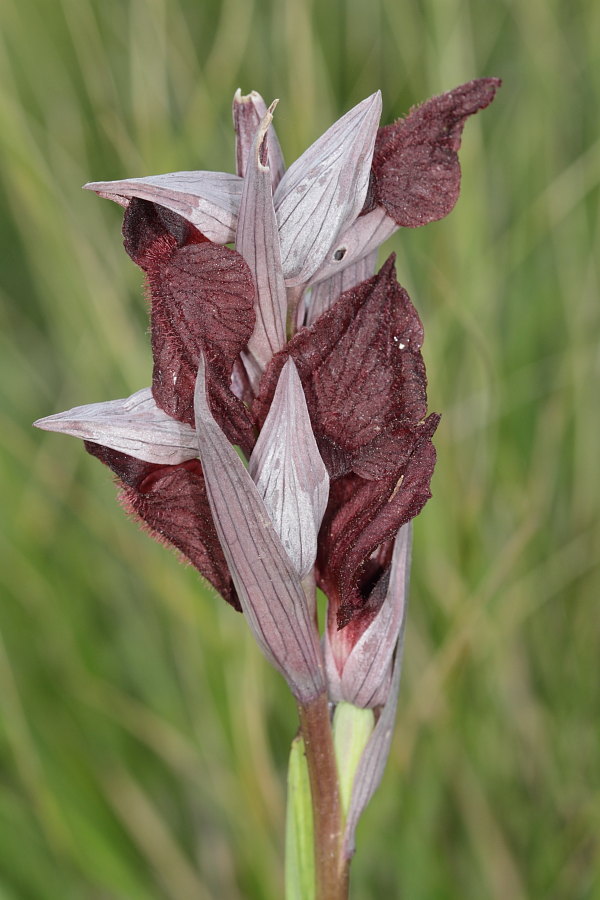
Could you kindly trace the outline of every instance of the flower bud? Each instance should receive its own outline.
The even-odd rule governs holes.
[[[334,608],[330,608],[325,636],[325,658],[330,697],[335,702],[345,701],[359,707],[375,708],[386,704],[389,694],[394,662],[399,665],[406,612],[412,538],[412,529],[410,521],[400,529],[395,541],[390,569],[379,581],[372,592],[367,606],[344,627],[338,628]]]

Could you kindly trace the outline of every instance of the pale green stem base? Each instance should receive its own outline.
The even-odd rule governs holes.
[[[348,900],[349,861],[344,855],[344,829],[357,768],[375,724],[373,710],[360,709],[347,703],[338,703],[331,725],[328,700],[322,695],[310,704],[300,707],[301,732],[295,739],[291,748],[288,779],[288,800],[286,830],[286,900]]]

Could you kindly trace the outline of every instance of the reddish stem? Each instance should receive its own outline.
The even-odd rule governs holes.
[[[343,857],[342,838],[342,814],[339,794],[338,775],[334,749],[327,694],[322,694],[306,705],[299,705],[301,731],[304,743],[310,782],[313,812],[315,851],[316,900],[347,900],[349,880],[348,863]]]

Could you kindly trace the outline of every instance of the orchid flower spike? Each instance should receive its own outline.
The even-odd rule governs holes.
[[[381,96],[376,92],[345,113],[287,169],[274,127],[275,103],[268,107],[258,93],[234,96],[235,173],[190,171],[86,184],[86,188],[124,207],[123,235],[126,252],[145,274],[151,303],[152,384],[125,399],[85,405],[37,421],[39,428],[74,435],[117,476],[125,506],[154,536],[178,549],[230,604],[244,613],[264,654],[280,671],[301,703],[328,691],[330,700],[383,711],[378,723],[392,718],[399,673],[410,554],[410,521],[426,503],[435,460],[432,438],[440,417],[427,413],[422,324],[405,290],[397,281],[393,255],[376,272],[378,247],[398,228],[424,225],[450,213],[458,196],[461,178],[457,154],[465,121],[491,102],[500,81],[484,77],[428,101],[395,123],[380,128]],[[315,584],[326,593],[329,603],[323,651],[315,620]],[[385,742],[375,731],[367,765],[378,772]],[[367,788],[351,807],[358,816]]]

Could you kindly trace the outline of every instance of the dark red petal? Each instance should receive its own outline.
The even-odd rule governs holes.
[[[357,451],[378,438],[391,422],[419,420],[426,413],[424,367],[420,379],[414,377],[414,355],[420,362],[421,325],[406,293],[396,281],[393,264],[389,263],[380,272],[370,290],[368,298],[357,311],[351,323],[332,349],[329,356],[313,374],[313,383],[319,424],[323,434],[347,452]]]
[[[329,504],[320,535],[319,557],[317,563],[318,584],[337,607],[338,622],[340,627],[348,623],[365,605],[374,586],[389,563],[389,540],[394,537],[401,526],[419,513],[431,495],[429,486],[435,463],[435,450],[430,439],[439,421],[439,416],[432,415],[413,430],[412,449],[395,474],[373,482],[352,474],[332,484]]]
[[[490,104],[501,81],[495,78],[485,78],[472,81],[434,98],[413,109],[406,118],[379,129],[372,166],[373,179],[372,203],[381,205],[398,225],[413,227],[437,220],[448,214],[455,205],[460,190],[460,168],[457,153],[460,146],[463,127],[467,118]]]
[[[184,247],[174,253],[161,272],[161,282],[171,301],[179,307],[182,322],[175,318],[174,324],[180,331],[179,337],[187,354],[195,352],[196,341],[201,340],[206,355],[220,359],[224,367],[230,370],[247,342],[254,324],[254,290],[251,272],[241,255],[225,247],[208,242]]]
[[[210,243],[185,246],[175,251],[159,270],[149,278],[152,295],[152,343],[154,359],[153,395],[158,405],[171,416],[190,424],[194,423],[193,394],[200,350],[206,354],[209,372],[209,392],[213,414],[231,441],[249,450],[253,442],[252,423],[244,405],[230,390],[231,373],[236,360],[251,336],[255,321],[254,288],[251,272],[242,257],[233,250]]]
[[[295,361],[305,390],[313,428],[320,450],[332,476],[338,476],[351,469],[372,478],[381,477],[398,466],[398,440],[402,441],[402,427],[417,424],[426,413],[426,378],[420,350],[423,334],[419,318],[406,292],[396,281],[393,256],[389,258],[378,274],[341,295],[337,302],[309,328],[301,329],[282,352],[275,356],[262,381],[255,408],[259,421],[264,421],[283,362],[290,355]]]
[[[125,214],[123,229],[126,250],[135,262],[147,273],[152,303],[151,324],[154,365],[152,392],[157,405],[174,418],[194,425],[193,394],[200,349],[204,351],[207,360],[210,399],[213,414],[231,441],[250,451],[254,441],[252,422],[244,404],[230,390],[233,366],[252,334],[255,322],[254,300],[255,290],[251,272],[241,255],[232,250],[209,241],[182,217],[154,203],[133,198]]]
[[[395,475],[402,466],[406,463],[414,448],[415,434],[414,426],[397,425],[383,432],[370,443],[356,453],[353,459],[353,471],[358,475],[369,480],[375,480]]]
[[[191,460],[176,466],[164,466],[143,462],[120,452],[86,441],[86,449],[111,468],[120,480],[123,488],[120,498],[124,508],[142,523],[154,537],[177,548],[231,605],[239,611],[240,607],[216,532],[209,506],[202,467],[198,460]]]

